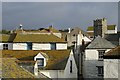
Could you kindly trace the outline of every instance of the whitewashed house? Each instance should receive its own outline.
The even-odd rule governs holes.
[[[117,46],[117,47],[111,50],[106,53],[105,52],[104,59],[104,80],[109,80],[107,79],[112,80],[120,80],[120,73],[119,75],[120,67],[120,46]]]
[[[5,49],[5,48],[10,50],[62,50],[67,49],[67,42],[60,38],[54,35],[50,34],[12,34],[8,36],[7,34],[5,37],[5,34],[0,44],[1,45],[0,47],[1,49]],[[6,47],[4,48],[2,47]]]
[[[55,51],[46,51],[38,53],[34,58],[34,59],[36,62],[34,68],[34,74],[37,76],[39,76],[39,72],[40,73],[48,77],[49,78],[56,78],[54,79],[63,78],[68,78],[77,79],[77,68],[73,53],[72,51],[68,50],[57,50]]]
[[[0,37],[0,50],[8,50],[13,48],[13,46],[11,42],[9,42],[9,39],[10,35],[5,34],[1,34]]]
[[[91,42],[91,39],[88,37],[88,34],[84,31],[79,28],[79,27],[76,27],[72,29],[69,28],[68,30],[70,31],[64,32],[65,31],[61,32],[62,33],[62,38],[64,38],[64,40],[66,40],[68,42],[68,45],[70,48],[71,46],[76,46],[76,44],[78,45],[81,45],[82,44],[82,41],[84,39],[85,45],[86,43]],[[77,43],[76,43],[77,42]]]
[[[116,47],[114,46],[116,45],[114,45],[108,41],[104,39],[99,36],[95,38],[86,48],[84,56],[83,65],[83,77],[86,78],[103,78],[104,74],[103,73],[104,64],[103,63],[103,54]]]
[[[54,35],[50,34],[17,34],[13,41],[13,50],[62,50],[67,49],[67,42],[60,38]]]

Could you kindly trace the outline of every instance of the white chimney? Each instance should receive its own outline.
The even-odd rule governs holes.
[[[22,24],[20,24],[19,29],[23,30],[22,29]]]
[[[69,32],[68,33],[72,32],[71,31],[70,27],[69,29],[68,27]]]

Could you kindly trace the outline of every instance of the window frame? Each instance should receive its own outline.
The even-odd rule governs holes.
[[[98,76],[99,76],[103,77],[104,75],[104,67],[102,66],[96,66],[98,70],[98,74],[97,72]]]
[[[36,64],[40,67],[43,67],[44,65],[44,58],[36,58],[36,60],[38,64]],[[42,65],[39,65],[39,60],[41,63],[40,64]]]
[[[103,56],[106,50],[98,50],[98,59],[99,61],[103,61]]]
[[[3,44],[3,50],[8,50],[8,44]]]
[[[57,47],[56,43],[50,43],[51,49],[52,50],[56,50],[57,48]]]
[[[73,65],[71,64],[73,64],[71,59],[70,61],[70,73],[74,72],[73,71],[72,69]]]

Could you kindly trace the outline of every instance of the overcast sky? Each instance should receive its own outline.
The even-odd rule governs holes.
[[[15,29],[20,26],[18,25],[21,24],[22,24],[24,29],[37,29],[41,27],[46,27],[52,24],[55,28],[59,29],[63,29],[71,27],[79,27],[85,31],[88,26],[92,26],[93,24],[93,20],[98,19],[96,18],[101,18],[105,17],[107,19],[107,23],[110,24],[114,24],[118,25],[118,3],[116,2],[80,2],[74,3],[76,2],[66,2],[68,3],[62,2],[42,2],[3,2],[2,5],[2,21],[3,29]]]

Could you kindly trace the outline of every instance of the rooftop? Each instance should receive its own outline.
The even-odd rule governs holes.
[[[95,38],[87,47],[87,49],[109,49],[117,47],[116,46],[110,42],[103,38],[99,36]]]
[[[11,35],[4,34],[0,34],[0,42],[5,41],[3,42],[7,42],[10,36]]]
[[[1,35],[2,37],[1,41],[6,42],[7,41],[20,42],[39,42],[43,43],[56,42],[67,42],[65,40],[58,37],[52,34],[13,34],[9,35]]]
[[[64,70],[65,67],[70,53],[70,50],[46,50],[48,51],[44,50],[46,51],[42,50],[38,50],[36,51],[30,50],[3,50],[2,53],[2,57],[5,58],[16,58],[21,61],[31,61],[33,64],[34,58],[39,52],[47,53],[46,54],[48,57],[47,65],[43,68],[41,69],[50,70]]]
[[[2,77],[5,78],[34,78],[35,76],[26,70],[16,64],[15,60],[16,62],[16,59],[14,58],[2,58]]]
[[[117,47],[109,51],[104,55],[106,59],[107,58],[120,58],[120,46],[117,46]]]

